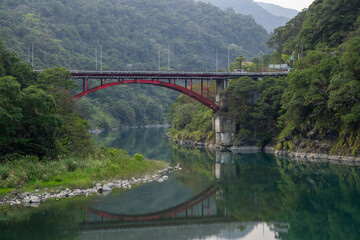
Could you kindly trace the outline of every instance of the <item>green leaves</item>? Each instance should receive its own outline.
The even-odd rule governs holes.
[[[63,68],[56,67],[51,69],[47,69],[43,71],[39,74],[39,83],[44,85],[48,88],[53,87],[61,87],[70,90],[74,89],[78,87],[76,83],[72,80],[70,78],[70,72]]]
[[[73,151],[86,150],[92,148],[86,130],[87,124],[74,113],[74,106],[72,102],[72,97],[69,93],[69,89],[76,87],[74,83],[70,78],[69,72],[61,68],[48,69],[41,73],[38,82],[36,73],[32,72],[29,66],[21,61],[12,54],[6,52],[0,43],[0,74],[6,75],[0,78],[0,155],[4,156],[15,153],[20,154],[38,155],[39,157],[48,156],[54,157],[58,154]]]

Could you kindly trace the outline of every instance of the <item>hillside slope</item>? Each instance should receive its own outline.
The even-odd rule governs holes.
[[[3,39],[7,48],[15,52],[24,60],[28,60],[33,44],[34,48],[34,64],[35,68],[60,67],[86,69],[95,69],[96,63],[95,57],[97,54],[97,68],[100,69],[100,45],[102,45],[102,69],[127,69],[154,70],[158,69],[158,55],[160,51],[161,67],[167,69],[169,48],[170,68],[176,70],[215,70],[215,56],[217,50],[219,68],[227,68],[227,49],[231,45],[230,60],[241,54],[248,57],[259,55],[267,50],[266,42],[269,36],[266,31],[249,16],[245,16],[229,11],[223,11],[211,5],[187,0],[172,1],[164,0],[153,1],[143,0],[81,0],[77,1],[61,0],[30,0],[21,1],[5,0],[0,2],[0,35]],[[168,110],[178,93],[150,86],[122,86],[101,91],[79,100],[92,128],[114,128],[126,125],[139,125],[168,123]]]
[[[103,68],[118,69],[128,69],[127,64],[132,64],[132,69],[158,69],[158,53],[160,49],[161,61],[161,66],[167,66],[167,50],[170,46],[170,68],[180,70],[215,69],[215,53],[218,49],[219,65],[224,68],[227,63],[227,49],[230,44],[234,44],[239,47],[237,53],[248,57],[257,55],[262,51],[266,51],[266,41],[268,36],[264,29],[255,23],[251,17],[240,15],[230,11],[221,11],[217,8],[203,3],[197,3],[187,0],[172,1],[162,0],[155,1],[137,0],[81,0],[77,1],[57,0],[50,1],[40,0],[16,2],[7,0],[0,3],[0,35],[4,40],[7,47],[18,53],[26,61],[28,53],[28,46],[34,43],[35,66],[42,67],[60,66],[78,68],[95,68],[95,48],[100,55],[99,45],[103,45]]]
[[[233,117],[237,128],[237,133],[233,144],[241,146],[255,145],[262,146],[273,144],[278,149],[286,152],[317,153],[332,155],[343,155],[360,156],[360,2],[351,0],[316,0],[308,9],[303,11],[290,21],[283,27],[275,29],[275,33],[269,42],[270,46],[275,47],[278,55],[288,58],[288,54],[293,54],[292,70],[286,79],[265,78],[261,81],[255,81],[246,77],[230,81],[228,86],[223,93],[225,106],[223,110]],[[181,116],[173,115],[175,121],[181,123],[173,127],[173,135],[189,128],[200,129],[196,122],[187,122]],[[211,115],[198,110],[192,113],[204,122],[211,122]],[[187,106],[179,100],[173,106],[172,112],[176,112]],[[201,139],[211,139],[211,129],[207,128],[206,135]],[[254,102],[254,95],[258,96]]]
[[[286,24],[286,22],[290,20],[290,18],[281,16],[277,16],[270,11],[263,8],[252,0],[200,0],[203,2],[207,2],[219,7],[224,10],[230,8],[234,9],[236,13],[240,13],[246,15],[250,15],[254,18],[256,22],[264,27],[268,32],[272,32],[276,27],[282,26]]]
[[[276,16],[285,17],[291,19],[295,17],[299,12],[299,11],[292,9],[282,7],[274,4],[261,2],[254,2],[269,12]]]

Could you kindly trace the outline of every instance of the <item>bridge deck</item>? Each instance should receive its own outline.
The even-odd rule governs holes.
[[[93,78],[124,79],[128,78],[135,79],[201,79],[220,80],[224,80],[233,79],[246,76],[252,77],[256,77],[275,76],[273,77],[287,76],[289,72],[200,72],[178,71],[103,71],[81,70],[70,70],[72,78]]]

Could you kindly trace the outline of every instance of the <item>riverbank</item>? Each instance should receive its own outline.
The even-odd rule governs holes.
[[[172,138],[172,136],[168,135],[169,139],[175,144],[183,146],[198,148],[207,148],[213,151],[220,150],[226,150],[230,151],[234,153],[245,153],[264,152],[273,154],[278,157],[286,157],[297,160],[318,161],[340,163],[344,163],[348,164],[355,163],[360,163],[360,157],[344,155],[332,155],[323,153],[309,152],[299,152],[281,151],[277,150],[273,147],[269,146],[266,146],[262,148],[258,146],[238,146],[234,145],[226,147],[222,146],[217,146],[212,143],[207,142],[203,142],[188,140],[180,140]]]
[[[126,179],[114,180],[107,182],[104,180],[100,182],[94,182],[93,187],[85,189],[72,189],[61,187],[57,189],[35,189],[34,193],[26,192],[21,193],[16,191],[9,195],[4,196],[0,198],[0,207],[10,205],[10,206],[19,205],[30,206],[35,207],[39,206],[41,202],[45,202],[49,200],[59,200],[63,198],[72,198],[78,196],[84,196],[86,197],[97,194],[108,195],[112,190],[119,189],[131,189],[133,185],[137,186],[142,184],[156,181],[160,183],[165,181],[169,178],[166,176],[174,171],[182,170],[179,164],[178,164],[173,167],[170,166],[166,168],[160,170],[156,173],[152,175],[146,175],[142,178],[137,178],[133,177],[130,179]]]
[[[135,154],[134,157],[129,156],[125,151],[112,148],[99,148],[92,153],[82,156],[72,156],[60,157],[55,160],[44,159],[40,160],[35,156],[30,156],[20,157],[16,159],[8,159],[0,165],[0,196],[19,193],[40,191],[42,189],[54,190],[65,189],[88,189],[93,187],[94,182],[104,181],[108,182],[117,179],[127,179],[143,177],[146,175],[152,175],[161,170],[168,168],[168,164],[162,161],[148,160],[139,154]]]
[[[99,134],[105,131],[111,131],[126,130],[130,129],[145,128],[170,128],[170,125],[168,124],[156,124],[152,125],[136,126],[123,126],[120,128],[102,129],[93,129],[88,131],[88,133],[93,134]]]

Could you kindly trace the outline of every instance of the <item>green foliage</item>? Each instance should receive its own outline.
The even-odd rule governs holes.
[[[229,11],[222,11],[212,5],[185,0],[175,1],[161,0],[150,2],[146,0],[122,0],[118,1],[106,0],[55,1],[37,0],[30,2],[26,1],[16,4],[10,1],[0,2],[0,37],[3,37],[7,47],[18,54],[24,60],[28,60],[28,50],[34,42],[34,64],[36,68],[62,67],[80,69],[95,69],[95,47],[100,57],[99,45],[103,45],[103,69],[113,69],[142,70],[157,69],[157,54],[160,49],[161,68],[166,71],[168,45],[170,50],[170,70],[215,70],[215,49],[218,49],[218,59],[226,59],[229,45],[233,46],[231,50],[233,57],[240,54],[251,57],[266,51],[266,40],[269,36],[262,27],[256,24],[250,16],[245,16]],[[81,113],[88,121],[91,128],[110,129],[119,127],[169,123],[168,110],[178,96],[176,92],[154,86],[119,86],[93,93],[80,101]],[[39,82],[74,90],[75,86],[66,75],[61,76],[62,68],[55,68],[40,74]],[[10,64],[6,70],[16,77],[22,86],[26,83],[21,79],[28,78],[22,68],[31,69],[25,62],[17,65]],[[224,69],[228,63],[224,61],[218,61],[219,67]],[[14,59],[12,54],[4,56],[8,59]],[[77,84],[82,84],[79,80]]]
[[[132,64],[132,69],[157,69],[157,53],[159,48],[164,59],[169,45],[171,53],[171,59],[170,68],[175,69],[213,69],[215,65],[214,55],[215,49],[219,50],[219,58],[226,58],[228,45],[233,43],[241,47],[244,55],[250,57],[266,50],[265,42],[268,36],[265,30],[249,16],[237,14],[233,11],[222,11],[212,5],[183,0],[179,1],[172,1],[162,0],[151,2],[144,0],[122,0],[118,1],[102,0],[85,0],[65,2],[61,0],[48,1],[42,0],[38,0],[30,2],[22,2],[20,6],[8,1],[1,3],[0,14],[0,36],[4,38],[7,46],[18,53],[23,59],[27,59],[28,47],[34,41],[36,66],[51,67],[57,66],[79,68],[95,68],[94,48],[101,43],[103,47],[103,56],[104,68],[117,69],[128,69],[127,64]],[[161,65],[165,65],[165,60],[162,60]],[[224,67],[226,62],[219,63]]]
[[[281,124],[283,124],[283,130],[279,137],[282,142],[290,136],[309,136],[318,132],[317,136],[310,136],[314,139],[335,138],[335,144],[330,153],[335,154],[346,154],[359,155],[359,149],[358,134],[360,118],[360,73],[359,69],[360,49],[360,39],[358,35],[359,30],[357,23],[352,23],[353,27],[358,27],[352,32],[342,32],[350,26],[343,26],[343,21],[347,22],[350,19],[358,18],[358,12],[354,13],[353,10],[349,10],[348,15],[340,21],[338,18],[333,20],[339,24],[339,29],[332,28],[332,24],[326,27],[328,32],[322,32],[322,36],[329,36],[325,38],[317,35],[317,40],[309,40],[308,44],[312,45],[317,44],[314,50],[310,50],[306,51],[303,57],[295,62],[293,68],[295,71],[290,74],[288,78],[289,82],[289,87],[285,90],[282,102],[284,113],[281,117]],[[342,3],[339,1],[334,4],[326,11],[329,16],[336,6],[340,13],[346,8],[350,9],[348,2]],[[327,0],[322,3],[318,1],[309,11],[316,11],[330,5]],[[300,37],[303,30],[298,33]],[[345,35],[350,37],[346,39]],[[310,21],[309,18],[305,21]]]
[[[74,81],[70,79],[70,73],[64,68],[55,67],[51,69],[46,69],[40,73],[38,79],[38,84],[43,85],[48,88],[51,87],[61,87],[65,89],[70,90],[77,88],[77,86],[74,82]]]
[[[253,78],[247,77],[242,77],[242,78],[230,80],[228,87],[224,90],[223,94],[225,106],[230,112],[232,116],[236,119],[240,125],[245,127],[251,125],[248,121],[248,119],[253,107],[252,106],[255,102],[255,98],[257,94],[258,90],[257,82],[252,79]]]
[[[75,86],[73,82],[69,79],[70,73],[64,69],[58,68],[44,70],[39,76],[32,72],[28,65],[21,62],[20,59],[7,52],[0,43],[0,67],[4,76],[0,77],[0,153],[3,157],[8,154],[23,154],[36,155],[40,157],[46,156],[50,156],[54,157],[59,154],[87,151],[91,149],[92,145],[86,132],[87,128],[87,124],[75,111],[74,105],[69,90]],[[15,65],[18,72],[13,74]]]
[[[145,161],[144,160],[144,156],[143,156],[140,154],[135,154],[134,157],[135,160],[139,162]]]
[[[279,132],[278,124],[277,120],[280,115],[282,94],[287,86],[287,80],[284,78],[275,78],[267,77],[258,82],[248,77],[243,77],[243,78],[231,80],[228,87],[223,93],[224,100],[226,108],[236,121],[237,129],[237,138],[234,140],[240,145],[242,141],[246,144],[256,144],[263,146],[272,140]]]
[[[79,155],[75,154],[54,160],[49,159],[40,161],[37,157],[29,156],[8,160],[2,165],[0,165],[0,188],[24,188],[30,190],[35,188],[56,187],[61,186],[74,188],[89,187],[93,185],[93,181],[117,179],[122,178],[126,178],[132,176],[142,176],[147,173],[151,173],[167,166],[167,164],[163,162],[146,160],[142,155],[138,154],[132,158],[123,151],[115,149],[97,149],[90,154]]]
[[[283,27],[276,28],[273,35],[268,42],[269,46],[274,47],[280,52],[290,54],[294,51],[298,53],[302,54],[304,50],[314,50],[319,43],[326,43],[327,46],[332,47],[336,47],[342,43],[347,37],[349,32],[356,29],[356,24],[359,12],[358,11],[360,4],[358,1],[346,0],[342,1],[324,0],[317,0],[306,10],[301,13],[290,21]]]
[[[197,102],[189,97],[184,95],[180,95],[170,110],[170,118],[172,122],[172,126],[169,132],[169,134],[176,138],[185,139],[189,139],[199,141],[205,141],[212,132],[212,123],[213,111],[205,106]],[[211,83],[209,92],[214,94],[215,83]],[[196,90],[200,87],[200,83],[194,85],[192,89]],[[210,94],[210,98],[212,99],[215,97]]]

